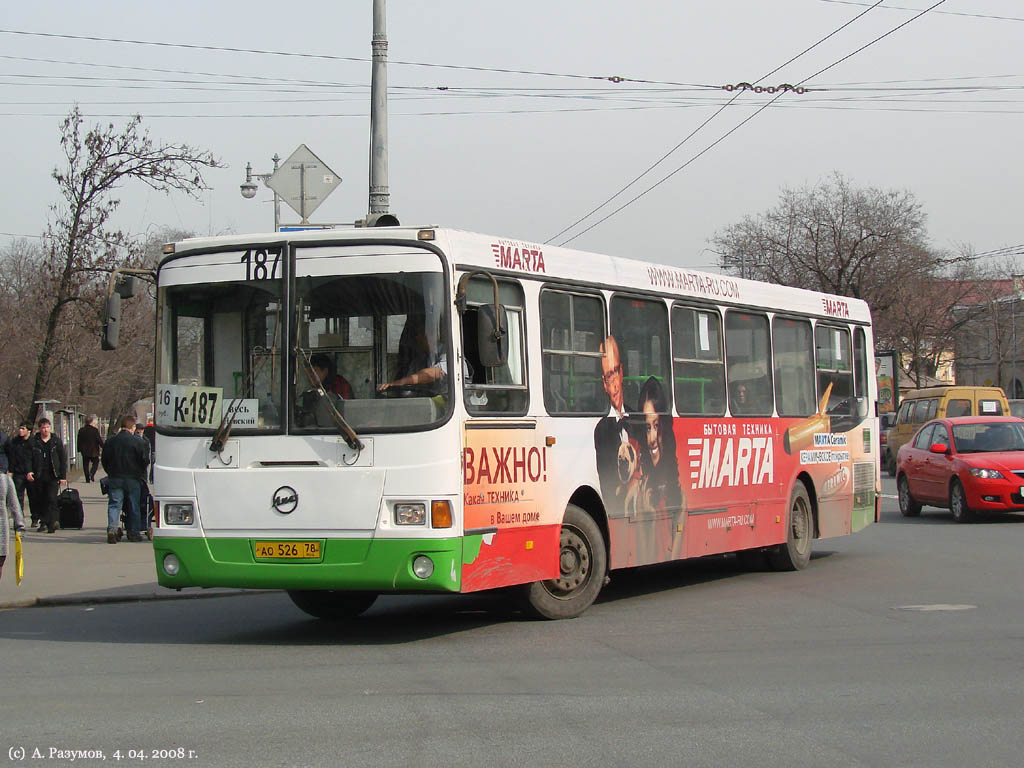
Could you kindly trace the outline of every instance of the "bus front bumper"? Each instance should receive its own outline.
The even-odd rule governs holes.
[[[220,587],[266,589],[330,589],[386,592],[391,591],[460,592],[463,545],[461,538],[431,539],[319,539],[322,555],[317,559],[285,559],[255,558],[253,538],[191,538],[158,536],[152,541],[159,585],[171,588],[196,587]],[[429,575],[422,577],[414,573],[413,562],[424,555],[434,565]]]

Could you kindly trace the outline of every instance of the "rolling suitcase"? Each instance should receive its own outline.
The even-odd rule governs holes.
[[[58,495],[57,500],[60,529],[82,529],[84,521],[84,508],[78,490],[73,488],[67,488]]]

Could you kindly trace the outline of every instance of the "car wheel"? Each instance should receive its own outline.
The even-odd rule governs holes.
[[[972,521],[974,516],[967,503],[966,494],[961,483],[954,479],[951,485],[950,494],[950,508],[954,520],[958,523],[967,523]]]
[[[806,567],[810,560],[814,534],[814,521],[811,503],[804,484],[798,480],[795,485],[791,498],[789,509],[786,542],[769,551],[768,560],[770,567],[777,571],[792,571],[801,570]]]
[[[921,509],[921,504],[916,501],[912,496],[909,489],[909,484],[905,475],[901,475],[897,481],[898,489],[899,506],[902,517],[916,517],[920,515]]]

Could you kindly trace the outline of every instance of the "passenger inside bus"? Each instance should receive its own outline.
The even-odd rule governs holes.
[[[331,361],[327,354],[316,354],[311,357],[310,364],[319,379],[320,383],[324,390],[337,395],[344,399],[352,399],[353,395],[349,382],[339,374],[330,375]]]

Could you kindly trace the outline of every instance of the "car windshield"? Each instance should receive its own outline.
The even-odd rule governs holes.
[[[974,453],[1012,451],[1024,451],[1024,423],[997,422],[999,423],[975,423],[957,424],[953,426],[953,438],[956,449],[959,453]]]

